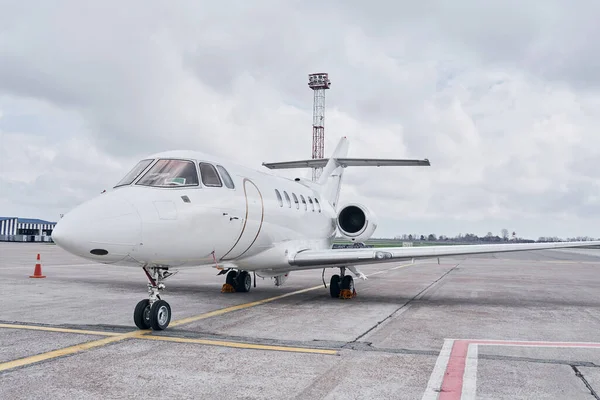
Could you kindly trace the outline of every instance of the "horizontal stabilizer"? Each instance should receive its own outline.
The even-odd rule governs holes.
[[[282,162],[266,163],[261,164],[270,169],[283,169],[304,168],[323,167],[327,165],[328,159],[312,159],[308,160],[303,160]]]
[[[342,167],[355,166],[374,166],[378,167],[383,166],[430,166],[430,163],[428,159],[419,160],[407,159],[380,159],[358,158],[338,158],[337,161]]]
[[[351,166],[373,166],[377,167],[386,166],[430,166],[430,163],[428,159],[419,160],[415,159],[382,159],[360,158],[335,158],[336,164],[344,168]],[[283,162],[267,163],[263,163],[263,166],[272,169],[312,168],[325,167],[329,159],[312,159],[308,160],[304,160]]]

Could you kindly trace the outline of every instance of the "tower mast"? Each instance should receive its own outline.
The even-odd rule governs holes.
[[[319,159],[324,157],[324,141],[325,95],[325,90],[330,88],[330,81],[327,73],[314,73],[308,75],[309,79],[308,86],[314,91],[313,114],[313,131],[312,154],[312,159]],[[323,167],[313,167],[312,180],[317,181],[322,173]]]

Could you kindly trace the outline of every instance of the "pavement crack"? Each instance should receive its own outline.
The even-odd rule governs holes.
[[[571,366],[574,371],[576,376],[581,379],[590,392],[592,396],[594,396],[595,399],[600,400],[600,396],[598,394],[590,384],[579,370],[576,365],[571,365]]]
[[[489,354],[479,354],[478,358],[482,359],[500,361],[525,362],[535,363],[564,365],[591,368],[600,368],[600,365],[592,362],[586,361],[563,360],[557,359],[546,359],[526,357],[516,356],[495,355]]]
[[[391,318],[396,314],[404,310],[411,305],[412,302],[419,299],[424,296],[425,292],[433,287],[451,272],[457,268],[461,264],[457,263],[456,265],[449,270],[443,274],[414,296],[398,308],[391,312],[390,314],[367,330],[353,340],[348,342],[348,345],[355,343]]]

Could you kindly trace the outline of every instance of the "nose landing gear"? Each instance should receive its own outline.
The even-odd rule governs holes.
[[[168,303],[160,298],[160,290],[164,290],[165,286],[162,282],[177,272],[171,274],[166,267],[150,267],[144,266],[143,269],[148,279],[148,290],[149,298],[139,301],[134,310],[134,322],[138,328],[143,329],[163,330],[167,328],[171,319],[171,309]]]

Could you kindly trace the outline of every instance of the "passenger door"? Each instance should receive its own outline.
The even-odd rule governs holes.
[[[264,217],[264,205],[262,195],[257,185],[251,179],[243,178],[243,191],[245,202],[245,214],[243,218],[241,231],[230,249],[221,259],[224,260],[233,260],[247,254],[252,247],[256,242],[262,228]]]

